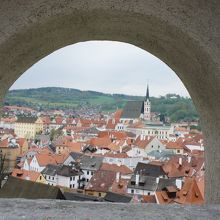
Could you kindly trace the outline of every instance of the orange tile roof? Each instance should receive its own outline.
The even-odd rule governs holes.
[[[66,144],[67,151],[70,152],[82,152],[82,149],[83,143],[78,142],[74,143],[75,142],[70,142]]]
[[[5,139],[1,141],[0,142],[0,148],[7,148],[9,144],[7,137],[6,139]]]
[[[100,170],[108,170],[116,172],[120,172],[120,173],[125,175],[128,174],[132,174],[133,172],[132,170],[127,167],[128,166],[123,165],[117,166],[119,165],[113,164],[103,163],[101,167],[100,166]]]
[[[117,112],[114,113],[114,117],[117,121],[118,120],[120,119],[123,112],[123,109],[119,109],[115,111]]]
[[[119,181],[116,180],[116,178],[112,185],[111,190],[112,192],[120,194],[126,194],[127,192],[127,187],[129,180],[125,179],[121,179],[121,177]]]
[[[174,203],[174,200],[168,197],[167,192],[165,191],[157,191],[155,192],[155,196],[157,199],[157,203],[160,204],[169,204]]]
[[[197,184],[195,177],[186,177],[185,180],[184,184],[181,190],[177,193],[177,197],[175,200],[176,203],[183,204],[196,204],[201,205],[199,204],[204,204],[204,197],[203,197],[201,192]]]
[[[36,182],[37,178],[42,174],[40,172],[32,171],[30,171],[18,169],[15,168],[12,172],[11,176],[12,175],[14,177],[16,177],[20,179],[29,180],[35,182]]]
[[[184,145],[182,143],[169,141],[170,142],[167,142],[165,146],[167,150],[168,149],[184,149]]]
[[[99,147],[106,147],[113,142],[111,140],[110,138],[93,138],[92,139],[91,138],[89,142],[92,146]]]
[[[105,192],[109,191],[110,188],[115,180],[116,176],[116,173],[112,171],[100,170],[98,170],[92,177],[88,184],[85,188],[85,190],[101,192]]]
[[[156,203],[156,200],[155,195],[144,195],[142,198],[141,202],[144,203]]]
[[[148,145],[155,137],[151,136],[149,136],[145,137],[142,141],[141,138],[142,137],[138,136],[133,144],[134,145],[139,147],[140,148],[145,149]]]
[[[57,164],[57,161],[56,160],[52,155],[48,154],[38,154],[36,155],[35,155],[39,165],[41,166],[45,166],[49,164]]]

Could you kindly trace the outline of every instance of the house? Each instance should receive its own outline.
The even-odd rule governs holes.
[[[86,195],[90,195],[98,197],[105,197],[105,196],[109,190],[113,183],[116,177],[116,173],[112,171],[110,171],[98,170],[93,176],[85,188],[85,193]]]
[[[183,156],[178,156],[180,155],[171,157],[171,159],[165,163],[164,162],[163,169],[164,171],[168,177],[169,178],[176,178],[183,179],[183,177],[192,176],[194,176],[199,172],[204,169],[204,158],[199,157]]]
[[[127,193],[127,188],[130,177],[122,175],[120,172],[116,172],[116,177],[112,185],[109,190],[111,192],[116,193],[122,195],[126,195]],[[114,170],[113,172],[115,172]]]
[[[84,185],[88,185],[87,184],[90,180],[96,171],[100,169],[101,166],[103,161],[103,157],[88,156],[84,155],[83,155],[80,160],[80,168],[84,174],[83,176],[85,180],[84,183]]]
[[[163,163],[157,162],[159,163],[154,162],[148,163],[143,163],[139,162],[136,167],[134,171],[134,174],[138,174],[146,176],[156,177],[163,178],[168,178],[166,173],[163,168]]]
[[[171,186],[176,188],[176,183],[174,179],[167,179],[158,177],[142,175],[135,173],[137,174],[132,175],[127,187],[127,193],[137,195],[149,195],[147,196],[155,195],[155,192],[169,186],[169,187]]]
[[[5,159],[4,165],[5,169],[6,169],[11,172],[19,161],[16,159],[20,158],[20,155],[26,151],[28,147],[28,145],[27,140],[23,138],[18,138],[18,139],[11,137],[13,138],[7,138],[1,141],[0,142],[0,155],[1,155],[6,158]]]
[[[156,192],[155,196],[157,201],[157,204],[168,204],[175,203],[183,205],[193,204],[196,205],[200,205],[204,204],[204,176],[199,178],[193,177],[186,177],[184,181],[184,184],[181,190],[178,190],[174,187],[167,187],[161,191]]]
[[[40,183],[46,184],[46,181],[44,177],[40,172],[32,171],[25,170],[21,169],[14,169],[11,175],[12,176],[20,179],[27,180]]]
[[[157,185],[159,181],[159,179],[158,177],[148,176],[136,174],[134,176],[133,174],[128,184],[127,188],[127,192],[128,194],[143,195],[154,195],[157,188]]]
[[[33,117],[18,117],[17,121],[15,123],[15,134],[19,137],[30,139],[35,137],[37,133],[41,133],[43,130],[44,126],[43,122],[41,118]]]
[[[100,166],[100,170],[107,170],[111,171],[118,172],[122,175],[125,176],[129,176],[134,172],[131,169],[124,165],[110,164],[106,163],[102,163],[101,168]]]
[[[169,141],[169,143],[168,141],[165,145],[166,149],[171,150],[173,150],[175,154],[179,154],[183,155],[185,152],[185,147],[183,143]]]
[[[76,163],[74,162],[80,161],[80,158],[84,155],[82,153],[74,152],[70,152],[69,155],[68,155],[63,163],[63,164],[68,165],[73,162]]]
[[[60,165],[56,165],[48,164],[41,173],[42,173],[46,180],[48,185],[59,186],[68,188],[72,188],[76,189],[80,188],[80,177],[84,174],[79,170],[78,170],[73,166]]]
[[[149,152],[156,150],[160,151],[165,150],[165,148],[161,141],[159,141],[157,137],[153,136],[146,136],[140,135],[142,136],[138,136],[132,145],[132,146],[131,150],[127,152],[128,156],[133,157],[141,156],[143,157],[147,157]]]
[[[65,160],[63,164],[65,165],[69,165],[71,162],[75,162],[74,163],[78,161],[79,161],[83,154],[82,153],[74,152],[70,152],[68,156]]]
[[[56,173],[57,175],[57,185],[64,187],[77,189],[80,188],[81,188],[80,181],[82,175],[83,177],[83,172],[82,172],[74,167],[75,166],[69,166],[63,165],[61,166],[60,166]]]
[[[51,153],[47,154],[36,154],[33,158],[30,163],[30,170],[40,172],[45,168],[47,164],[52,164],[56,165],[57,163],[56,159],[54,157]]]
[[[41,171],[41,173],[44,177],[46,181],[46,184],[53,186],[57,186],[58,185],[57,182],[57,171],[59,168],[59,166],[57,165],[51,164],[47,164],[45,168]]]

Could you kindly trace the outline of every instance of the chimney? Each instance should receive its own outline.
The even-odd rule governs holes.
[[[120,146],[120,153],[122,153],[122,146]]]
[[[138,171],[135,176],[135,185],[139,185],[140,174],[139,176]]]
[[[178,189],[181,189],[182,187],[182,180],[178,179],[176,179],[176,183],[175,183]]]
[[[120,179],[120,172],[117,172],[116,175],[116,182],[119,183]]]
[[[191,161],[191,156],[188,156],[188,163],[192,162]]]
[[[161,178],[157,177],[156,180],[156,184],[159,184],[159,179]]]
[[[179,161],[179,165],[183,166],[182,165],[182,158],[180,156]]]
[[[122,165],[120,161],[118,161],[117,164],[117,166],[121,167],[120,166]]]

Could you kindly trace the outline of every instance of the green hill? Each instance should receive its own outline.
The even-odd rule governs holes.
[[[94,107],[99,106],[104,111],[113,111],[119,108],[123,108],[127,100],[143,100],[145,97],[137,96],[132,96],[120,94],[107,94],[99,92],[93,91],[83,91],[75,89],[64,88],[56,87],[47,87],[43,88],[31,89],[14,90],[10,90],[7,94],[5,98],[5,105],[17,105],[30,107],[34,108],[38,108],[47,109],[45,108],[53,109],[57,108],[64,109],[68,109],[77,108],[85,105]],[[198,116],[192,101],[190,98],[185,98],[178,95],[172,94],[167,94],[169,95],[158,97],[160,98],[151,97],[152,107],[152,111],[159,112],[171,117],[172,121],[176,121],[186,119],[192,120],[198,118]]]

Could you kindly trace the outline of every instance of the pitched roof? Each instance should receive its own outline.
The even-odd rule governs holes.
[[[62,165],[62,167],[61,165],[57,171],[57,175],[68,177],[82,175],[83,173],[78,170],[77,170],[74,168],[70,166]]]
[[[204,198],[197,184],[195,177],[186,177],[185,180],[184,184],[181,190],[178,192],[177,197],[175,200],[176,203],[183,204],[203,204],[204,202]]]
[[[11,176],[12,174],[12,176],[20,179],[29,180],[35,182],[41,174],[40,172],[32,171],[17,169],[15,168],[12,172]]]
[[[24,180],[20,179],[10,176],[8,180],[0,191],[0,198],[17,198],[36,199],[64,199],[63,195],[59,188],[40,183]]]
[[[35,155],[35,156],[37,160],[39,165],[42,166],[46,166],[48,164],[56,164],[56,162],[54,158],[50,155],[42,154],[39,154]]]
[[[75,161],[80,158],[83,154],[82,153],[74,152],[70,152],[69,154],[74,160]]]
[[[107,137],[102,137],[104,138],[94,138],[90,139],[89,144],[93,146],[100,147],[107,147],[110,143],[111,145],[111,139]]]
[[[149,164],[139,162],[136,167],[134,171],[135,175],[137,173],[141,175],[156,177],[157,177],[161,176],[166,175],[166,174],[163,169],[161,164],[157,165],[158,164],[153,164],[147,163]]]
[[[112,192],[120,194],[127,194],[127,186],[129,181],[128,179],[124,179],[120,178],[118,181],[116,178],[112,185],[111,190]]]
[[[35,123],[38,118],[36,117],[25,117],[19,116],[17,120],[17,123]]]
[[[144,149],[149,145],[152,140],[156,138],[157,137],[151,136],[144,137],[144,139],[141,139],[141,138],[139,135],[133,144],[134,145],[139,147],[140,148]]]
[[[156,191],[157,187],[157,183],[156,181],[157,177],[149,176],[140,175],[139,183],[143,183],[142,184],[138,184],[138,185],[132,183],[135,183],[136,179],[136,175],[132,175],[132,176],[128,184],[128,188],[141,189],[141,190]]]
[[[174,199],[173,198],[169,198],[169,197],[166,191],[156,191],[155,194],[156,200],[157,198],[157,203],[160,204],[169,204],[174,203]]]
[[[155,195],[143,195],[141,202],[144,203],[156,203],[156,200]]]
[[[57,171],[59,168],[59,166],[57,165],[50,164],[46,165],[46,166],[41,172],[41,173],[46,175],[55,176],[57,172]]]
[[[104,198],[105,201],[110,202],[125,203],[129,203],[132,199],[132,197],[125,195],[123,195],[111,192],[107,192],[107,193]]]
[[[112,185],[116,177],[116,173],[112,171],[108,171],[98,170],[92,177],[88,184],[85,188],[85,190],[101,192],[107,192]]]
[[[80,159],[80,168],[83,170],[91,170],[95,171],[99,169],[103,161],[103,157],[99,157],[91,156],[83,155]]]
[[[119,165],[113,164],[103,163],[101,167],[100,166],[100,170],[108,170],[116,172],[120,172],[121,174],[125,174],[124,175],[133,173],[134,172],[127,167],[128,166],[123,165],[117,166]]]
[[[144,111],[144,102],[142,101],[128,101],[123,109],[123,114],[122,112],[121,118],[133,118],[131,119],[139,118],[140,116]]]

